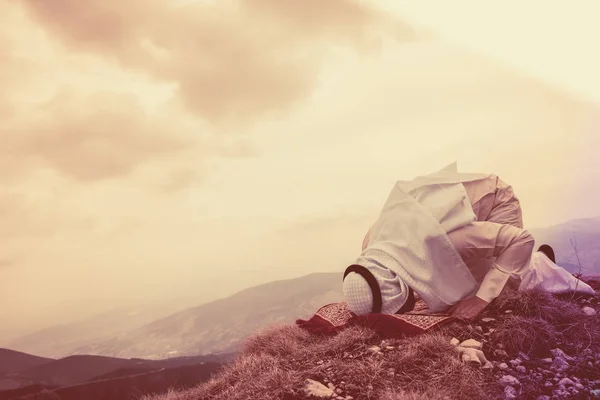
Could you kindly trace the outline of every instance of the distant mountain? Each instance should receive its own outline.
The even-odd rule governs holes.
[[[53,359],[35,356],[28,354],[16,351],[5,349],[0,349],[0,375],[4,374],[17,372],[23,370],[40,366],[55,361]]]
[[[149,304],[123,307],[93,315],[71,323],[57,325],[16,338],[9,342],[6,347],[32,354],[55,358],[61,358],[73,354],[73,350],[89,343],[105,340],[115,336],[120,333],[129,331],[166,316],[187,308],[194,304],[189,298],[162,304]]]
[[[574,220],[547,228],[530,230],[536,240],[536,248],[545,243],[549,244],[554,248],[558,264],[572,273],[580,271],[580,265],[583,273],[589,275],[600,275],[600,217],[597,218],[591,218]],[[571,241],[571,239],[578,250],[576,252]]]
[[[161,358],[169,355],[231,352],[236,350],[243,339],[266,325],[290,323],[299,317],[307,317],[323,304],[341,300],[341,276],[337,273],[307,275],[302,278],[273,282],[248,289],[230,297],[177,313],[111,339],[79,348],[76,352],[84,354],[100,354],[124,357]]]

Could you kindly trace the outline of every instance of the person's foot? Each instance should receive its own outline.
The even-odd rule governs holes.
[[[540,252],[541,252],[547,256],[553,263],[556,263],[555,254],[553,249],[550,245],[546,244],[544,244],[540,246],[537,251]]]

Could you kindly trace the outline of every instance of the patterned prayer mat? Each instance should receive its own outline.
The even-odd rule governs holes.
[[[303,329],[315,334],[334,335],[348,326],[360,326],[369,327],[385,337],[398,337],[419,334],[454,318],[447,315],[432,313],[422,300],[418,300],[412,312],[392,315],[384,314],[372,314],[357,316],[349,310],[345,302],[329,304],[319,309],[310,320],[297,320],[296,324]]]

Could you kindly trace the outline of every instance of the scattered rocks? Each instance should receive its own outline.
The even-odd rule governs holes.
[[[329,398],[335,395],[335,392],[330,388],[317,381],[312,380],[308,378],[305,382],[304,392],[307,396],[311,396],[319,398]]]
[[[582,308],[583,313],[589,316],[593,316],[597,315],[597,311],[593,308],[588,306],[586,306]]]

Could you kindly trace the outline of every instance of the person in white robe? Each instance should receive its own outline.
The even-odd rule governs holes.
[[[415,294],[426,302],[432,311],[445,311],[461,319],[470,319],[476,316],[504,290],[518,289],[530,266],[535,240],[523,226],[521,205],[511,186],[492,174],[473,174],[459,173],[455,163],[438,172],[408,181],[397,181],[389,196],[378,219],[363,240],[362,252],[354,264],[347,268],[344,274],[343,292],[350,310],[359,315],[374,312],[393,314],[410,311],[414,304]]]

